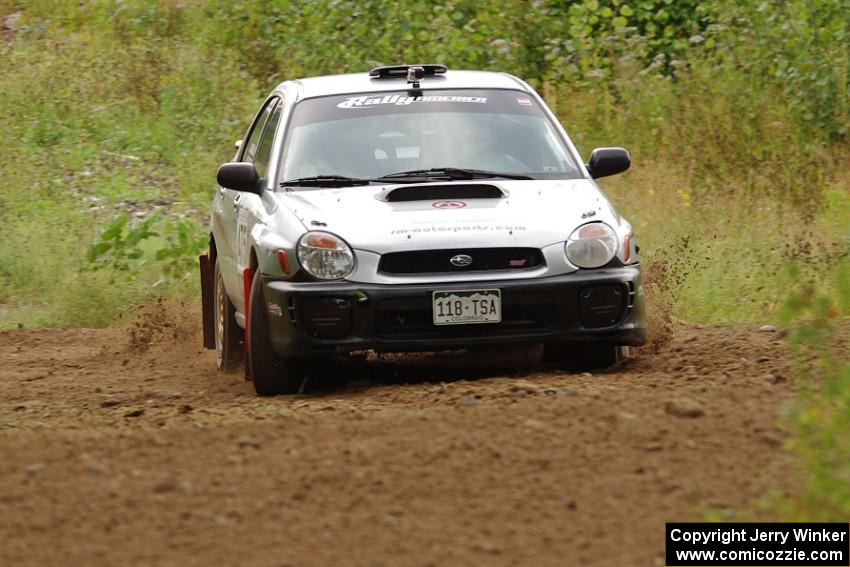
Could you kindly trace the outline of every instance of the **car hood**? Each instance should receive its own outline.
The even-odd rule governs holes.
[[[466,247],[492,247],[507,246],[539,248],[566,240],[574,229],[582,223],[601,220],[617,226],[619,217],[593,182],[583,179],[577,180],[487,181],[421,184],[421,188],[457,186],[457,195],[469,184],[493,186],[501,190],[502,198],[470,198],[456,197],[392,202],[385,199],[392,189],[412,186],[363,186],[327,189],[301,189],[277,193],[280,202],[300,219],[308,230],[322,230],[334,233],[346,240],[353,248],[380,253],[396,251]]]

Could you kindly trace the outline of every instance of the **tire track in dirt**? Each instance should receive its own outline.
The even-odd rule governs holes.
[[[352,362],[338,367],[299,396],[260,400],[240,375],[217,375],[211,354],[201,349],[196,317],[184,308],[159,306],[125,330],[0,330],[0,545],[0,564],[112,564],[405,565],[663,565],[663,522],[699,519],[703,510],[747,509],[773,486],[783,487],[790,468],[777,418],[792,394],[789,365],[778,333],[743,327],[678,327],[662,347],[608,373],[570,374],[539,366],[526,373],[473,366],[462,354],[397,357]]]

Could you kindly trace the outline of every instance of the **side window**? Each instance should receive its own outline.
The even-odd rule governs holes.
[[[249,162],[253,161],[256,154],[262,132],[270,114],[278,99],[274,98],[268,102],[258,118],[256,120],[243,146],[244,150],[242,154],[241,161],[245,162]]]
[[[265,177],[270,159],[274,137],[281,114],[281,104],[277,104],[274,109],[265,127],[257,149],[254,164],[257,171],[261,178]]]

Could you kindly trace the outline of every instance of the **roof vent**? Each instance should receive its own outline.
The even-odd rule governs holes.
[[[376,67],[370,70],[369,76],[376,79],[399,78],[406,78],[408,83],[415,88],[419,88],[419,82],[422,78],[446,73],[448,68],[444,65],[436,64],[423,64],[421,65],[400,65]]]

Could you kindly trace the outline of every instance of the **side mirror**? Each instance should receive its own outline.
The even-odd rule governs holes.
[[[630,155],[626,149],[617,147],[612,147],[608,148],[600,148],[594,149],[591,155],[590,160],[586,167],[591,176],[595,179],[621,173],[629,169],[630,165]]]
[[[220,165],[217,174],[217,181],[220,186],[229,189],[253,193],[258,195],[262,192],[262,188],[260,184],[261,180],[253,164],[245,162],[231,162]]]

